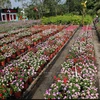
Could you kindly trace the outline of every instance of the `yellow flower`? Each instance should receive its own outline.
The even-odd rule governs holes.
[[[83,7],[87,8],[86,7],[86,5],[87,1],[86,1],[83,3],[80,4],[84,6]]]

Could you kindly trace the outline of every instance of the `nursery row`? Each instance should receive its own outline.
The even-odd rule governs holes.
[[[81,31],[80,32],[79,36],[69,51],[69,53],[70,54],[66,55],[66,59],[62,66],[61,70],[58,76],[54,76],[54,83],[52,83],[49,89],[47,89],[44,95],[44,98],[47,99],[98,99],[98,94],[96,86],[96,81],[95,77],[97,73],[97,67],[95,63],[94,48],[93,42],[92,37],[93,39],[91,27],[83,27]]]
[[[50,25],[52,26],[45,26],[42,28],[40,28],[44,31],[39,32],[36,34],[34,34],[35,30],[38,31],[36,30],[41,29],[36,26],[33,28],[32,27],[32,32],[28,31],[16,34],[17,35],[11,36],[10,36],[11,38],[6,37],[6,39],[4,38],[1,39],[2,42],[14,40],[12,41],[15,41],[8,44],[4,44],[6,45],[1,46],[0,51],[0,64],[1,66],[5,66],[6,64],[6,63],[10,62],[10,59],[14,59],[18,56],[22,54],[23,52],[28,51],[26,50],[31,48],[29,47],[36,46],[36,44],[40,43],[44,41],[51,36],[52,36],[63,29],[65,26],[59,25],[61,26],[54,25]],[[21,37],[19,40],[18,38],[19,34]],[[18,40],[16,40],[17,38]]]
[[[55,25],[56,26],[52,25],[47,26],[49,25],[34,25],[33,27],[29,28],[23,28],[15,30],[9,31],[10,32],[0,34],[0,40],[1,38],[0,45],[1,46],[7,44],[20,39],[21,38],[27,37],[28,36],[33,35],[37,33],[51,28],[55,28],[55,26],[57,30],[59,28]]]
[[[46,34],[48,34],[48,37],[46,36],[47,40],[38,44],[33,47],[31,46],[30,50],[25,54],[19,57],[19,59],[15,60],[14,60],[11,62],[6,66],[2,69],[0,71],[0,97],[1,99],[12,98],[20,98],[25,91],[34,79],[38,76],[41,71],[45,66],[58,52],[64,45],[67,41],[68,42],[71,37],[74,33],[78,26],[70,26],[67,28],[65,28],[62,30],[63,27],[60,26],[60,32],[55,33],[51,33],[54,35],[49,34],[50,32],[46,31],[45,35]],[[67,31],[68,30],[70,31]]]

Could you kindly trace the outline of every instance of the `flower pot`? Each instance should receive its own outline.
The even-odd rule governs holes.
[[[41,43],[41,40],[39,40],[39,43]]]
[[[5,65],[5,60],[4,60],[0,62],[0,65],[4,67]]]
[[[49,58],[50,57],[51,60],[53,58],[53,54],[50,54]]]
[[[10,91],[10,97],[13,93],[13,90],[11,88]]]
[[[26,51],[23,49],[20,50],[22,54],[23,53]]]
[[[29,70],[31,66],[28,66],[28,68]]]
[[[37,71],[38,75],[40,73],[42,69],[41,70],[41,66]]]
[[[6,59],[7,63],[10,62],[11,58],[12,57],[7,57]]]
[[[56,54],[58,51],[58,49],[56,49],[55,52]]]
[[[17,56],[19,56],[20,55],[20,51],[17,51]]]
[[[33,80],[32,76],[31,75],[28,79],[28,83],[31,84]]]
[[[20,98],[22,94],[22,92],[20,91],[16,92],[14,94],[16,98]]]
[[[28,87],[28,82],[25,82],[24,85],[24,89],[25,91]]]
[[[44,68],[44,64],[42,64],[41,67],[42,70]]]
[[[16,58],[16,54],[14,52],[11,56],[11,58],[15,59]]]
[[[56,55],[54,51],[53,56],[55,56]]]
[[[27,49],[30,50],[31,48],[31,46],[29,45],[27,45]]]
[[[36,42],[32,43],[34,44],[35,47],[37,43]]]
[[[6,100],[6,97],[3,96],[1,100]]]

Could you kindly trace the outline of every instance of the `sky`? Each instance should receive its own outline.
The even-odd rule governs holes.
[[[10,0],[12,5],[12,9],[14,7],[22,7],[21,4],[21,2],[15,2],[15,0]],[[26,2],[30,2],[32,0],[23,0]],[[61,0],[64,2],[66,0]]]
[[[15,2],[15,0],[10,0],[12,5],[12,9],[14,7],[22,7],[21,4],[21,2]],[[32,1],[30,0],[23,0],[26,2]]]
[[[14,0],[10,0],[12,5],[12,9],[14,7],[21,7],[21,3],[19,2],[15,2]]]

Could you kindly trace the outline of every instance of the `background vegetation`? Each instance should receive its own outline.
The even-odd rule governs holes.
[[[71,24],[69,23],[76,24],[82,24],[82,16],[80,15],[66,14],[68,15],[62,15],[51,17],[43,17],[42,20],[43,24],[52,24],[50,23],[57,24],[61,24],[59,23],[64,24]],[[84,24],[90,24],[92,21],[92,17],[90,15],[86,15],[84,19]]]
[[[18,1],[22,3],[22,8],[17,8],[19,12],[18,11],[18,16],[22,16],[22,15],[21,11],[23,7],[25,10],[25,16],[26,16],[30,19],[38,19],[42,18],[43,23],[48,23],[48,24],[52,22],[53,24],[57,23],[57,24],[61,22],[62,24],[64,23],[68,23],[73,22],[75,25],[75,23],[78,24],[81,22],[82,8],[82,7],[81,3],[85,1],[86,1],[86,0],[31,0],[31,1],[27,3],[23,2],[26,0],[16,0],[14,1]],[[100,0],[87,0],[87,4],[86,9],[86,14],[90,16],[85,16],[85,24],[88,23],[90,23],[92,18],[89,17],[92,16],[93,17],[97,15],[99,15],[100,17]],[[11,3],[10,0],[0,0],[0,8],[7,8],[11,7]],[[35,7],[38,10],[34,10]],[[74,18],[73,16],[74,14]],[[54,17],[51,17],[52,16]],[[47,18],[48,17],[50,18]]]

